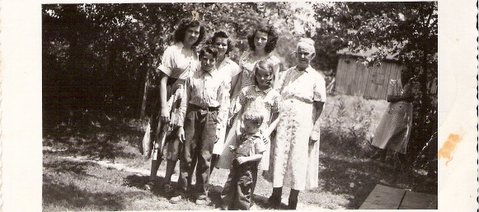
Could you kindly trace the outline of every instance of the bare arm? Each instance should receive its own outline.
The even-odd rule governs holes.
[[[319,127],[319,118],[323,110],[324,106],[324,102],[322,102],[318,101],[313,103],[314,110],[313,115],[313,122],[314,124],[313,131],[311,134],[310,138],[310,142],[313,143],[319,140],[319,132],[315,130]]]
[[[237,158],[237,159],[240,165],[241,164],[248,162],[257,161],[258,161],[262,159],[263,155],[261,154],[253,154],[255,155],[247,156],[242,156]]]
[[[161,120],[164,124],[165,123],[169,122],[169,110],[167,102],[167,85],[168,77],[166,74],[162,73],[160,73],[160,100],[161,106],[160,110],[161,114]]]

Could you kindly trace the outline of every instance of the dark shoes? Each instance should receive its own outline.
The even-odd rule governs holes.
[[[288,201],[288,209],[291,210],[295,210],[297,208],[297,204],[298,202],[297,198],[295,199],[290,198]]]
[[[277,209],[279,209],[281,204],[281,196],[277,197],[276,197],[272,195],[272,196],[269,197],[267,201],[270,208]]]
[[[185,193],[181,192],[175,192],[175,194],[170,198],[169,202],[172,204],[176,204],[183,200],[187,200],[187,197]]]

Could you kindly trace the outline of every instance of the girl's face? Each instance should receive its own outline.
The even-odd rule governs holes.
[[[228,47],[228,39],[226,38],[217,37],[216,39],[215,37],[214,46],[217,48],[218,52],[218,56],[224,56],[226,54]]]
[[[264,32],[258,31],[257,31],[255,35],[254,40],[255,49],[258,50],[263,50],[265,47],[268,40],[268,34]]]
[[[191,46],[198,40],[200,33],[200,26],[196,26],[198,27],[190,27],[186,30],[183,42],[184,45]]]
[[[204,71],[209,72],[214,69],[215,64],[216,62],[216,58],[214,58],[212,54],[205,53],[201,59],[201,69]]]
[[[296,55],[298,65],[302,67],[307,67],[310,63],[311,61],[314,57],[314,53],[309,50],[306,49],[300,46],[297,50]]]
[[[273,75],[271,70],[268,70],[261,67],[257,67],[256,73],[255,76],[258,86],[261,89],[267,89],[271,87],[272,85]]]

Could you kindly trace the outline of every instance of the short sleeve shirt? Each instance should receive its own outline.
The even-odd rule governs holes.
[[[261,107],[265,109],[264,111],[268,113],[264,114],[264,121],[260,129],[265,129],[269,125],[271,117],[272,112],[278,112],[278,105],[281,97],[278,91],[273,89],[261,90],[257,86],[251,85],[253,86],[248,86],[242,89],[240,92],[233,108],[237,111],[232,111],[232,113],[240,112],[238,111],[242,108],[245,111],[251,109]]]
[[[190,49],[184,48],[184,46],[180,41],[168,47],[163,54],[160,66],[157,68],[162,72],[168,76],[174,78],[181,79],[185,79],[198,69],[200,63],[197,56],[196,52]]]
[[[218,67],[218,71],[221,73],[228,73],[229,78],[229,82],[230,82],[232,78],[239,74],[241,70],[238,64],[231,60],[230,58],[226,57],[225,58],[220,64]]]
[[[243,135],[239,136],[238,140],[238,144],[236,150],[236,157],[243,156],[251,156],[257,154],[261,154],[266,150],[266,146],[264,142],[264,136],[259,133],[259,132],[253,135]]]
[[[294,98],[298,99],[307,103],[320,102],[326,102],[326,87],[324,77],[318,72],[310,66],[304,70],[300,70],[295,66],[286,71],[280,78],[280,92],[283,99]]]
[[[221,106],[223,99],[228,92],[229,88],[226,81],[224,76],[216,70],[212,70],[211,72],[200,71],[195,72],[188,80],[187,82],[189,97],[189,103],[192,104],[203,107],[216,107]]]

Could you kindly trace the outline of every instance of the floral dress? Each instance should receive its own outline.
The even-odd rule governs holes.
[[[186,101],[186,91],[185,87],[186,79],[193,75],[198,70],[200,65],[197,54],[193,50],[184,48],[184,46],[180,41],[168,47],[165,51],[162,57],[161,63],[158,70],[168,76],[167,97],[170,114],[170,125],[181,125],[184,121],[184,116],[180,109],[183,101]],[[168,142],[167,148],[163,149],[164,156],[168,159],[173,160],[177,160],[180,147],[178,139],[175,138],[172,142]],[[165,136],[159,144],[156,144],[161,154],[162,149],[165,144]],[[169,127],[163,127],[163,133],[170,134],[172,129]]]
[[[276,131],[276,136],[272,143],[273,146],[270,169],[266,178],[273,182],[273,187],[278,187],[287,186],[300,191],[317,187],[318,181],[318,173],[319,141],[311,145],[309,143],[310,137],[315,137],[319,140],[319,131],[315,125],[319,125],[319,122],[313,123],[312,119],[314,111],[313,102],[326,102],[326,96],[325,81],[321,74],[311,67],[301,71],[294,66],[284,73],[280,80],[280,91],[282,100],[279,109],[279,122]]]
[[[271,54],[269,54],[263,57],[257,58],[256,58],[252,56],[252,52],[248,51],[244,53],[243,53],[239,61],[239,66],[241,70],[239,80],[234,89],[232,97],[236,97],[243,88],[254,84],[254,67],[257,62],[263,59],[267,59],[271,60],[276,64],[280,64],[280,62],[279,58]]]
[[[218,162],[217,167],[227,169],[231,168],[231,164],[233,157],[228,147],[235,141],[240,129],[242,123],[241,116],[245,111],[252,109],[261,109],[258,111],[265,111],[263,123],[260,128],[263,133],[272,121],[272,115],[278,111],[278,105],[280,101],[280,95],[277,90],[271,89],[261,90],[256,86],[248,86],[242,89],[237,99],[232,105],[230,109],[230,113],[236,115],[232,126],[227,135],[225,143],[225,147]],[[258,167],[261,170],[267,170],[269,166],[270,144],[269,140],[265,140],[266,150],[263,154],[263,157]]]

